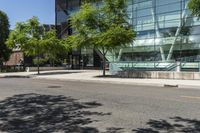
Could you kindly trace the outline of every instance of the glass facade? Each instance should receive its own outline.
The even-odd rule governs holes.
[[[127,12],[129,16],[129,21],[132,25],[137,34],[137,38],[133,42],[133,44],[128,45],[115,51],[110,51],[107,56],[107,60],[110,62],[145,62],[154,63],[154,68],[156,62],[173,62],[198,63],[200,60],[200,22],[197,18],[192,16],[190,12],[187,8],[187,4],[189,0],[129,0]],[[64,35],[63,33],[71,34],[71,31],[68,27],[69,22],[66,21],[70,14],[72,14],[78,10],[80,5],[80,0],[57,0],[57,21],[58,31]]]
[[[187,7],[188,0],[129,0],[128,12],[129,16],[129,21],[133,26],[137,33],[137,37],[133,44],[129,47],[124,49],[122,55],[120,59],[122,61],[130,60],[135,61],[182,61],[191,62],[199,60],[199,48],[200,44],[199,35],[200,22],[194,17],[192,17]]]
[[[63,38],[68,36],[69,35],[73,34],[73,31],[70,25],[69,17],[71,16],[80,9],[81,1],[82,0],[56,0],[56,24],[57,34],[59,38]],[[101,60],[98,54],[92,49],[88,49],[82,48],[81,50],[73,49],[72,53],[69,53],[69,54],[66,60],[66,63],[70,65],[71,68],[75,68],[90,67],[99,67],[101,63]]]
[[[66,35],[70,35],[72,34],[72,30],[69,25],[70,23],[68,19],[74,12],[78,11],[78,10],[80,6],[80,0],[56,0],[56,24],[58,35],[61,38],[66,37]]]

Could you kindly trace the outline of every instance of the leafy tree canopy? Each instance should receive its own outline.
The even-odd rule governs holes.
[[[37,49],[40,49],[40,52],[43,52],[41,48],[40,41],[41,41],[43,36],[44,36],[44,30],[42,26],[39,23],[38,19],[35,17],[32,18],[25,22],[21,22],[17,23],[15,29],[11,32],[7,41],[7,45],[11,48],[18,48],[22,50],[26,55],[36,55],[37,53]]]
[[[68,47],[61,43],[60,42],[58,38],[57,40],[56,32],[54,29],[50,29],[52,30],[46,32],[44,28],[39,22],[38,18],[36,17],[34,17],[28,20],[29,21],[17,23],[16,28],[10,33],[9,38],[7,41],[7,45],[12,48],[18,48],[22,50],[26,55],[34,56],[38,54],[44,54],[52,56],[57,56],[55,55],[61,52],[69,49]]]
[[[16,27],[15,28],[10,34],[8,39],[6,43],[11,48],[18,48],[22,50],[20,51],[23,51],[25,55],[32,56],[36,56],[38,57],[36,63],[37,61],[38,67],[38,74],[39,72],[39,62],[40,62],[44,59],[39,59],[39,57],[45,57],[47,61],[48,60],[57,60],[57,55],[63,52],[63,53],[70,49],[67,45],[66,43],[61,43],[61,42],[57,37],[55,29],[51,29],[50,31],[45,31],[44,27],[41,25],[37,17],[34,17],[24,22],[17,23]]]
[[[100,5],[95,5],[94,3],[90,2],[87,1],[83,3],[81,7],[79,12],[75,13],[70,19],[71,25],[74,31],[73,40],[75,44],[79,47],[94,47],[100,50],[102,53],[104,57],[104,65],[102,66],[105,66],[105,57],[107,52],[112,49],[132,43],[136,35],[134,31],[132,26],[128,23],[127,4],[127,0],[103,0],[102,4]]]
[[[188,7],[194,16],[198,17],[199,20],[200,16],[200,0],[190,0],[188,4]]]
[[[5,43],[7,38],[8,38],[9,34],[9,21],[7,16],[4,12],[0,11],[0,65],[2,65],[3,61],[7,61],[9,59],[11,51],[12,50],[8,49]]]

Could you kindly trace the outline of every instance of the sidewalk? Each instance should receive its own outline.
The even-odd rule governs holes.
[[[0,73],[0,78],[6,78],[25,77],[29,77],[35,79],[41,79],[58,80],[77,81],[85,82],[104,83],[122,84],[135,85],[155,86],[167,86],[174,87],[178,86],[180,88],[191,88],[200,89],[200,80],[179,80],[159,79],[130,79],[110,77],[103,78],[101,77],[102,73],[102,71],[98,70],[59,70],[55,71],[49,71],[41,72],[41,75],[37,75],[37,72],[29,72],[9,73]]]

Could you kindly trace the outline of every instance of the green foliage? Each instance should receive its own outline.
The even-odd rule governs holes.
[[[41,39],[41,44],[44,50],[42,51],[44,52],[43,55],[45,52],[45,58],[46,58],[52,62],[57,61],[58,55],[63,54],[70,50],[70,47],[58,39],[56,35],[56,31],[55,30],[51,30],[47,32],[46,31],[42,40]]]
[[[45,58],[38,58],[40,59],[35,58],[34,60],[33,58],[33,64],[35,65],[39,65],[37,64],[42,65],[46,62],[47,62],[47,59]]]
[[[11,48],[17,48],[22,50],[25,54],[30,56],[34,56],[38,54],[43,53],[43,50],[41,44],[42,37],[44,36],[44,30],[42,26],[39,23],[38,19],[35,17],[34,17],[25,22],[21,22],[16,24],[16,28],[11,32],[7,41],[7,46],[9,46]]]
[[[85,46],[89,46],[96,47],[102,49],[102,48],[107,50],[115,48],[122,45],[125,45],[132,42],[133,41],[135,37],[135,33],[132,29],[131,25],[127,22],[127,18],[128,20],[126,9],[127,11],[127,4],[128,3],[123,0],[104,0],[102,6],[100,7],[96,7],[92,5],[94,4],[88,3],[84,3],[81,7],[80,11],[75,14],[71,19],[71,25],[74,30],[75,33],[72,38],[76,43],[79,47]]]
[[[71,25],[74,30],[75,30],[75,34],[69,38],[71,38],[73,40],[72,45],[73,43],[77,45],[77,47],[88,46],[93,45],[94,38],[97,32],[96,31],[97,27],[98,28],[96,24],[98,23],[98,13],[99,13],[97,9],[92,6],[91,4],[87,3],[86,3],[82,5],[80,11],[75,14],[72,16],[71,21]]]
[[[56,31],[53,29],[47,32],[46,33],[44,27],[40,24],[39,20],[35,17],[34,17],[25,22],[17,23],[16,28],[11,32],[7,41],[7,45],[11,48],[18,48],[22,50],[26,55],[30,56],[34,56],[45,55],[45,58],[47,58],[50,60],[56,60],[58,54],[60,54],[63,52],[67,52],[65,51],[70,50],[69,46],[65,46],[67,45],[66,43],[64,44],[60,42],[56,35]]]
[[[7,38],[8,38],[9,32],[9,21],[7,16],[4,12],[0,11],[0,66],[2,65],[3,61],[7,61],[8,60],[10,56],[11,50],[9,49],[8,48],[5,43]]]
[[[191,11],[194,16],[198,17],[199,20],[200,16],[200,0],[190,0],[188,4],[188,7],[190,11]]]
[[[78,47],[92,47],[97,48],[101,50],[104,57],[104,67],[105,65],[105,56],[108,51],[127,44],[132,43],[136,35],[132,27],[128,22],[127,5],[127,0],[103,0],[103,2],[101,6],[95,6],[90,2],[84,2],[81,7],[80,11],[74,14],[71,18],[71,25],[74,30],[74,35],[71,37],[74,42],[77,46]]]

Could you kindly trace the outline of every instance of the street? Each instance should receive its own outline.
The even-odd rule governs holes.
[[[17,78],[0,78],[0,132],[11,133],[17,133],[21,132],[32,133],[30,132],[39,133],[80,133],[127,133],[131,132],[140,133],[166,133],[170,132],[191,133],[200,133],[200,90],[196,89],[184,89],[169,87],[138,86],[130,85],[123,85],[107,83],[95,83],[75,81],[43,80],[45,79]]]

